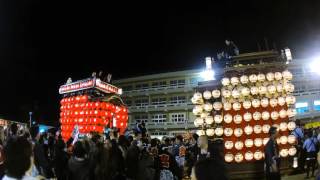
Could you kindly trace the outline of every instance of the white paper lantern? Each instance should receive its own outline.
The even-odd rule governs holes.
[[[252,102],[252,107],[256,108],[260,107],[260,100],[258,99],[253,99]]]
[[[222,136],[223,134],[223,128],[219,127],[215,129],[215,134],[218,136]]]
[[[224,122],[227,123],[231,123],[232,121],[232,115],[228,114],[224,115]]]
[[[238,111],[241,109],[241,104],[239,102],[235,102],[234,104],[233,102],[233,110]]]
[[[285,109],[281,109],[279,113],[279,117],[282,118],[282,119],[287,117],[287,111]]]
[[[280,143],[284,145],[285,143],[286,145],[288,141],[287,136],[281,136],[280,139]]]
[[[206,112],[202,112],[200,116],[200,117],[204,119],[210,114]]]
[[[294,91],[294,85],[290,83],[286,83],[284,86],[286,92],[289,93],[293,93]]]
[[[252,86],[250,89],[251,94],[253,95],[257,95],[259,92],[259,88],[255,86]]]
[[[263,145],[266,145],[268,143],[269,139],[270,138],[263,138]]]
[[[204,108],[200,105],[197,105],[193,107],[193,114],[196,115],[200,115],[202,113],[203,109]]]
[[[253,159],[253,153],[250,151],[249,151],[245,153],[245,160],[250,161]]]
[[[235,146],[235,147],[237,150],[241,150],[243,147],[243,142],[241,141],[236,141]]]
[[[249,80],[248,76],[244,75],[240,77],[240,80],[242,84],[247,84]]]
[[[253,146],[253,140],[251,139],[246,139],[245,141],[245,145],[248,149],[249,148]]]
[[[197,130],[197,132],[196,132],[198,136],[202,136],[205,135],[205,131],[203,130]]]
[[[276,90],[276,87],[273,85],[269,85],[268,88],[268,92],[271,94],[275,94]]]
[[[193,96],[191,99],[192,104],[197,104],[197,102]]]
[[[284,149],[280,150],[280,156],[284,158],[288,156],[288,149]]]
[[[290,118],[295,116],[296,114],[296,110],[291,108],[290,107],[287,111],[287,116]]]
[[[271,119],[273,120],[277,120],[279,117],[279,113],[277,111],[273,111],[272,113],[271,111]]]
[[[229,163],[233,161],[234,159],[234,158],[233,154],[229,153],[228,152],[225,156],[225,162]]]
[[[269,133],[270,125],[268,124],[264,124],[262,128],[262,129],[264,133]]]
[[[283,86],[280,82],[279,85],[278,83],[276,87],[277,91],[277,92],[281,93],[283,90]]]
[[[280,72],[275,72],[274,77],[276,78],[274,79],[278,81],[282,79],[282,73]]]
[[[214,136],[214,129],[207,129],[206,132],[207,135],[211,137]]]
[[[225,145],[225,148],[229,150],[233,148],[234,144],[233,145],[233,141],[226,141],[224,145]]]
[[[246,97],[250,95],[250,89],[246,87],[245,87],[241,89],[241,94]]]
[[[240,97],[240,93],[238,89],[233,89],[232,92],[232,97],[236,99]]]
[[[292,80],[292,76],[293,77],[291,72],[290,72],[287,70],[286,70],[282,72],[282,75],[283,79],[288,80]]]
[[[249,81],[252,83],[258,82],[257,81],[257,75],[253,74],[252,73],[249,77]]]
[[[214,102],[213,106],[214,110],[219,111],[222,109],[222,103],[220,102]]]
[[[225,128],[224,131],[224,135],[228,137],[232,136],[233,132],[233,129],[231,128]]]
[[[210,99],[212,95],[210,91],[206,90],[208,91],[204,91],[203,96],[203,98],[209,100]]]
[[[206,124],[210,125],[213,124],[214,120],[212,116],[207,116],[205,119]]]
[[[244,115],[244,119],[247,123],[248,122],[252,120],[252,114],[248,112],[247,111]]]
[[[224,102],[226,103],[223,103],[223,107],[225,111],[227,111],[231,110],[232,106],[232,104],[228,102]]]
[[[266,94],[267,90],[267,87],[265,86],[260,86],[259,89],[259,94],[262,95]]]
[[[237,137],[238,137],[242,136],[243,132],[244,131],[240,128],[236,128],[234,131],[234,135]]]
[[[296,123],[294,121],[290,121],[288,124],[288,126],[287,126],[290,131],[293,131],[296,127]]]
[[[213,90],[212,93],[212,97],[215,98],[219,98],[220,96],[220,90]]]
[[[254,141],[254,145],[257,147],[261,147],[263,143],[263,140],[260,138],[256,138]]]
[[[270,100],[270,106],[272,107],[276,107],[278,103],[277,99],[273,98],[271,99]]]
[[[292,147],[289,148],[288,154],[291,156],[293,156],[297,153],[297,149],[296,148],[292,146]]]
[[[251,101],[247,100],[246,99],[243,103],[244,110],[245,109],[247,109],[251,108]]]
[[[257,150],[254,154],[254,159],[257,160],[261,160],[263,157],[262,153],[263,154],[262,152],[258,150],[258,152]]]
[[[261,106],[265,108],[266,107],[269,105],[269,101],[268,98],[265,98],[261,99]]]
[[[249,135],[252,134],[253,130],[252,126],[247,125],[244,129],[245,134]]]
[[[281,122],[280,125],[280,131],[286,131],[287,129],[287,123],[285,122]]]
[[[222,115],[215,115],[214,117],[214,121],[215,123],[220,124],[221,123],[223,119]]]
[[[259,76],[257,78],[259,82],[264,82],[265,80],[265,75],[261,73],[257,75]]]
[[[288,138],[288,143],[291,144],[295,144],[296,140],[296,137],[293,135],[289,135]]]
[[[285,105],[286,102],[284,97],[278,97],[278,104],[281,106]]]
[[[222,96],[226,98],[229,98],[231,95],[231,91],[226,89],[223,89],[222,92]]]
[[[202,99],[202,94],[200,92],[196,92],[193,96],[196,100],[201,99]]]
[[[223,86],[227,86],[230,85],[230,79],[228,78],[223,78],[221,81],[221,82]]]
[[[232,77],[231,79],[231,83],[234,87],[235,86],[239,84],[239,78],[237,77]]]
[[[263,113],[262,111],[262,119],[265,120],[269,120],[270,116],[270,113],[268,111],[264,111]]]
[[[289,94],[286,98],[286,102],[288,105],[292,105],[295,104],[296,100],[296,98],[294,96],[290,95]]]
[[[274,81],[274,73],[270,72],[268,73],[267,73],[266,77],[268,81]]]
[[[235,159],[235,162],[239,163],[243,161],[243,155],[241,153],[237,153],[235,156],[234,161]]]
[[[240,124],[242,121],[242,116],[238,114],[234,116],[234,123],[236,124]]]
[[[196,118],[194,121],[194,125],[197,127],[202,126],[204,124],[204,120],[201,118]]]
[[[260,120],[262,116],[260,112],[257,111],[253,113],[253,119],[257,121],[258,120]]]
[[[213,108],[212,104],[208,102],[204,104],[203,109],[208,112],[211,112]]]
[[[262,128],[261,125],[255,125],[254,128],[254,133],[256,134],[260,134],[262,132]]]

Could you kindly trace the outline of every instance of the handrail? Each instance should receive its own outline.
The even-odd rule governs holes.
[[[156,87],[152,87],[143,89],[136,89],[127,91],[125,90],[122,92],[126,93],[141,92],[149,91],[158,90],[168,89],[181,88],[192,87],[197,86],[197,83],[185,83],[187,84],[182,84],[173,86],[169,85]]]

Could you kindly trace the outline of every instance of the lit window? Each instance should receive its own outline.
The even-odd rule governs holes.
[[[320,100],[315,100],[314,103],[314,110],[316,111],[320,111]]]
[[[186,121],[185,114],[186,113],[175,113],[171,114],[171,121],[177,123],[184,123]]]
[[[299,102],[295,104],[296,106],[296,110],[298,114],[302,114],[308,112],[309,112],[308,103],[309,102]]]

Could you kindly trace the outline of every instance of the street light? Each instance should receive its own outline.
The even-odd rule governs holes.
[[[213,58],[209,57],[206,57],[205,60],[206,65],[206,69],[200,73],[200,76],[205,80],[203,81],[208,81],[216,79],[214,77],[215,74],[212,68],[212,62]]]
[[[311,72],[315,72],[319,74],[320,76],[320,58],[313,60],[310,64],[309,66],[311,71]]]

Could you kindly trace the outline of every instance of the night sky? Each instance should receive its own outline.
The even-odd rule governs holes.
[[[58,87],[70,76],[74,80],[85,78],[91,75],[91,72],[101,70],[112,73],[114,78],[121,78],[151,73],[198,68],[203,66],[203,58],[209,55],[213,56],[221,49],[225,38],[230,38],[237,44],[241,52],[258,51],[257,44],[264,48],[264,37],[268,40],[270,48],[274,45],[279,49],[287,46],[291,48],[294,57],[299,58],[307,57],[320,51],[320,1],[315,0],[305,1],[280,0],[270,1],[246,1],[246,3],[228,1],[199,4],[182,2],[174,4],[170,3],[157,4],[133,3],[127,4],[123,2],[118,4],[89,2],[50,1],[36,0],[0,0],[0,70],[2,86],[1,90],[0,117],[18,121],[27,121],[29,111],[34,111],[36,122],[53,124],[58,121],[59,101]]]

